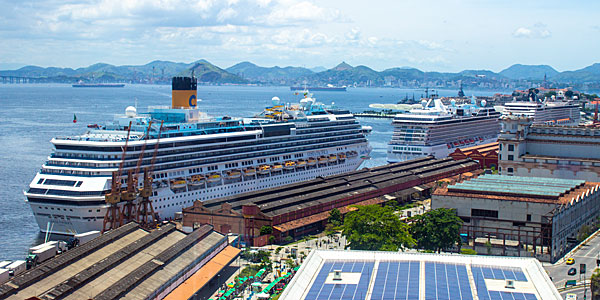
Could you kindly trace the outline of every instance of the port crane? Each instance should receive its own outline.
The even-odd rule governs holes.
[[[153,172],[159,147],[159,143],[163,127],[163,120],[161,122],[154,149],[150,166],[145,168],[144,171],[143,183],[142,187],[139,191],[139,195],[142,199],[138,201],[137,212],[137,221],[141,227],[146,228],[154,227],[158,221],[158,214],[154,211],[152,203],[149,199],[153,192]]]
[[[103,226],[102,233],[112,229],[116,229],[122,225],[122,215],[119,209],[118,204],[121,200],[121,188],[122,174],[125,157],[127,151],[128,143],[130,136],[132,122],[129,122],[126,138],[121,157],[121,161],[119,165],[118,171],[113,172],[112,176],[111,187],[111,191],[105,195],[105,201],[109,206],[107,209],[103,222]]]
[[[138,176],[142,162],[152,124],[152,121],[150,121],[148,126],[144,140],[136,166],[135,170],[129,170],[127,180],[127,186],[126,190],[122,192],[121,196],[121,200],[125,202],[122,208],[122,223],[125,224],[136,219],[137,213],[137,206],[135,202],[138,196]]]

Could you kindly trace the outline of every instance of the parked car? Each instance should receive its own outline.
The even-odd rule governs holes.
[[[568,271],[568,275],[576,275],[576,268],[570,268]]]

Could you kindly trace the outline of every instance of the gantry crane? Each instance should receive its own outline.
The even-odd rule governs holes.
[[[153,180],[153,171],[156,159],[158,148],[159,150],[159,143],[163,127],[163,120],[161,123],[156,141],[150,166],[145,168],[144,172],[143,185],[139,191],[139,195],[142,199],[138,202],[137,213],[137,221],[142,227],[147,228],[155,227],[158,220],[158,214],[154,210],[150,198],[152,196],[153,190],[152,186]]]
[[[127,130],[127,134],[126,138],[125,145],[122,152],[121,161],[117,172],[113,172],[112,177],[111,191],[105,195],[105,200],[109,205],[106,212],[103,222],[103,228],[102,233],[103,233],[111,229],[116,229],[122,225],[122,216],[120,211],[118,205],[121,199],[121,177],[130,134],[132,122],[130,122]]]
[[[127,180],[127,189],[121,193],[121,199],[125,202],[122,208],[123,225],[136,219],[137,214],[136,209],[136,205],[135,201],[138,196],[138,176],[144,155],[145,150],[152,123],[150,120],[144,140],[136,166],[135,170],[129,170]]]

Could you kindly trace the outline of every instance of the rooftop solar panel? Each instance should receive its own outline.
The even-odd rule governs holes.
[[[473,266],[471,267],[476,287],[477,293],[480,300],[537,300],[537,297],[533,294],[529,293],[509,292],[492,291],[488,290],[484,279],[495,279],[499,280],[512,279],[518,281],[528,281],[525,275],[519,268],[495,268],[484,266]]]
[[[365,299],[367,293],[372,270],[374,263],[372,262],[354,261],[345,261],[343,262],[325,262],[321,268],[305,298],[305,299],[330,300],[340,300]],[[345,272],[360,273],[361,275],[358,284],[326,284],[325,282],[329,274],[335,270],[342,270],[343,274]]]
[[[466,266],[459,264],[449,264],[433,262],[425,262],[425,293],[426,299],[451,300],[472,300],[473,298],[467,273]]]
[[[419,300],[419,290],[420,262],[416,261],[390,262],[383,261],[379,263],[377,274],[375,280],[377,286],[382,288],[374,288],[370,300],[384,300],[388,299],[411,300]]]

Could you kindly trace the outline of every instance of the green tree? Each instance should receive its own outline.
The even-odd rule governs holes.
[[[271,226],[265,225],[260,228],[260,235],[272,234],[271,233],[273,232],[273,228]]]
[[[546,93],[545,92],[544,97],[551,98],[551,96],[556,96],[556,92],[554,91],[550,91]]]
[[[463,223],[461,219],[457,217],[454,209],[439,208],[418,216],[412,218],[413,222],[410,228],[410,232],[417,243],[417,247],[421,249],[431,250],[439,253],[441,250],[449,248],[456,244],[461,245],[460,233],[460,229]]]
[[[269,236],[268,240],[269,244],[274,244],[276,240],[277,239],[273,236]]]
[[[573,91],[569,90],[568,89],[565,93],[565,97],[570,99],[571,98],[573,97],[574,93]]]
[[[408,226],[399,219],[390,208],[373,205],[355,206],[357,209],[346,214],[342,228],[342,233],[346,238],[349,243],[348,248],[359,250],[370,250],[395,251],[413,246],[415,242],[408,231]]]
[[[340,211],[336,208],[335,208],[330,211],[328,220],[329,222],[330,223],[335,226],[338,226],[342,224],[342,216]]]

